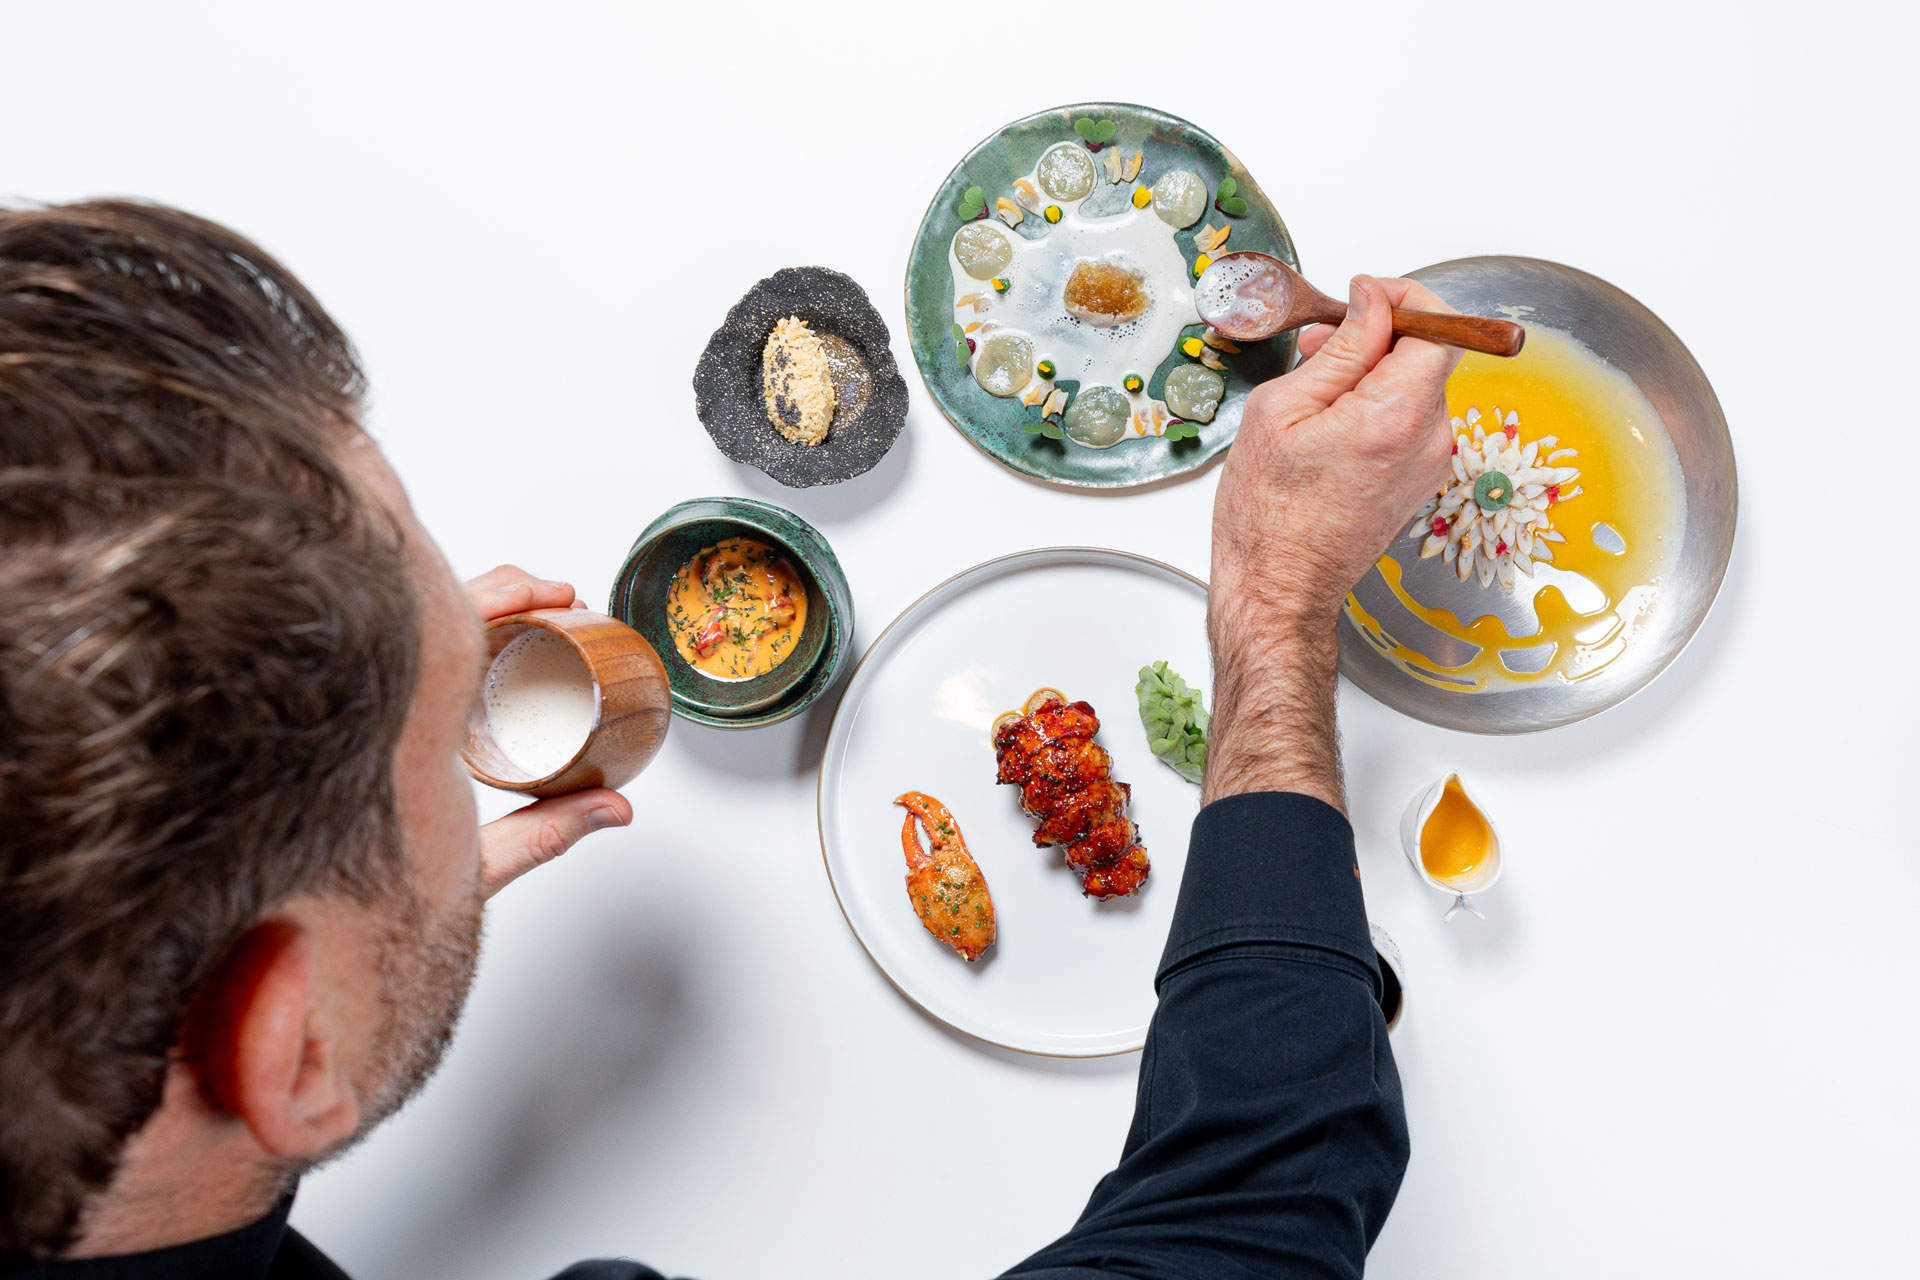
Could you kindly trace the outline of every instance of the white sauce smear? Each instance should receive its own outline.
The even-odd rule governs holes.
[[[1133,428],[1122,439],[1159,434],[1152,425],[1158,417],[1160,429],[1171,415],[1145,392],[1155,369],[1174,350],[1183,329],[1200,323],[1186,259],[1175,240],[1176,232],[1149,205],[1103,216],[1084,216],[1080,209],[1105,183],[1103,167],[1096,161],[1092,193],[1077,201],[1056,201],[1037,185],[1038,164],[1025,178],[1041,191],[1042,208],[1057,203],[1063,212],[1060,222],[1049,225],[1041,214],[1025,210],[1020,228],[1010,228],[992,214],[982,224],[1002,233],[1013,249],[1010,263],[999,273],[1011,282],[1005,294],[995,292],[990,280],[976,280],[963,269],[950,242],[949,263],[953,279],[956,323],[981,325],[967,336],[975,339],[974,361],[994,331],[1018,332],[1031,340],[1035,362],[1050,360],[1056,368],[1053,381],[1079,381],[1081,395],[1091,386],[1109,386],[1127,397],[1134,411]],[[1138,274],[1151,303],[1139,318],[1108,328],[1090,325],[1069,314],[1063,301],[1066,284],[1076,263],[1111,262]],[[1123,380],[1131,373],[1143,379],[1140,392],[1126,393]],[[979,305],[958,303],[970,294],[980,297]],[[1036,239],[1022,233],[1037,228],[1041,233]]]

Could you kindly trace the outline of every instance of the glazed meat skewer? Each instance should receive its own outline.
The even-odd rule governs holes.
[[[1112,758],[1093,738],[1099,727],[1098,716],[1087,702],[1070,702],[1055,689],[1037,689],[1020,711],[1006,713],[992,727],[1000,784],[1020,786],[1022,809],[1040,821],[1033,840],[1039,846],[1063,846],[1066,864],[1081,875],[1086,893],[1099,898],[1129,895],[1143,884],[1151,868],[1147,852],[1138,842],[1138,828],[1125,815],[1131,788],[1112,779]]]

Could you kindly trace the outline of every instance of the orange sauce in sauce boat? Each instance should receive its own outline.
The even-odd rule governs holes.
[[[1448,922],[1461,910],[1485,918],[1467,895],[1485,891],[1498,879],[1502,866],[1501,840],[1495,826],[1456,772],[1450,772],[1414,796],[1402,820],[1401,833],[1405,855],[1426,882],[1455,898],[1443,919]]]

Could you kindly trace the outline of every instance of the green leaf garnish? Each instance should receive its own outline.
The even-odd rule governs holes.
[[[1496,471],[1488,471],[1477,477],[1474,488],[1474,495],[1477,505],[1485,511],[1493,512],[1506,508],[1512,500],[1514,487],[1510,479],[1503,473]]]
[[[1095,120],[1088,118],[1081,118],[1074,122],[1075,132],[1086,142],[1095,146],[1104,144],[1113,138],[1115,131],[1115,124],[1109,120]]]
[[[1207,751],[1206,737],[1211,723],[1198,690],[1192,688],[1162,660],[1141,668],[1136,691],[1142,723],[1148,738],[1150,750],[1185,779],[1197,785],[1201,782]]]
[[[1237,182],[1232,176],[1226,176],[1221,179],[1217,189],[1217,198],[1223,200],[1233,197],[1237,192]]]
[[[1038,435],[1048,439],[1059,440],[1063,438],[1060,427],[1054,419],[1044,417],[1035,421],[1022,424],[1023,431],[1029,434]]]
[[[952,326],[952,334],[955,339],[964,342],[966,335],[964,327],[961,323],[956,322]]]
[[[971,353],[965,340],[956,341],[956,351],[958,360],[963,368],[969,364]]]
[[[1244,216],[1248,211],[1249,207],[1245,199],[1236,196],[1219,199],[1215,202],[1218,209],[1229,216]]]
[[[984,208],[984,192],[980,186],[971,186],[964,192],[958,208],[959,215],[963,221],[969,221],[978,217]]]
[[[1198,438],[1198,426],[1192,423],[1178,420],[1169,423],[1163,434],[1163,438],[1171,442],[1191,438]]]

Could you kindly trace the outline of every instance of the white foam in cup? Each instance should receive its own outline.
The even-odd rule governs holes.
[[[530,627],[507,643],[492,661],[485,682],[483,699],[488,727],[502,755],[536,779],[564,768],[582,748],[594,727],[598,698],[591,673],[580,655],[564,637],[542,627]]]

